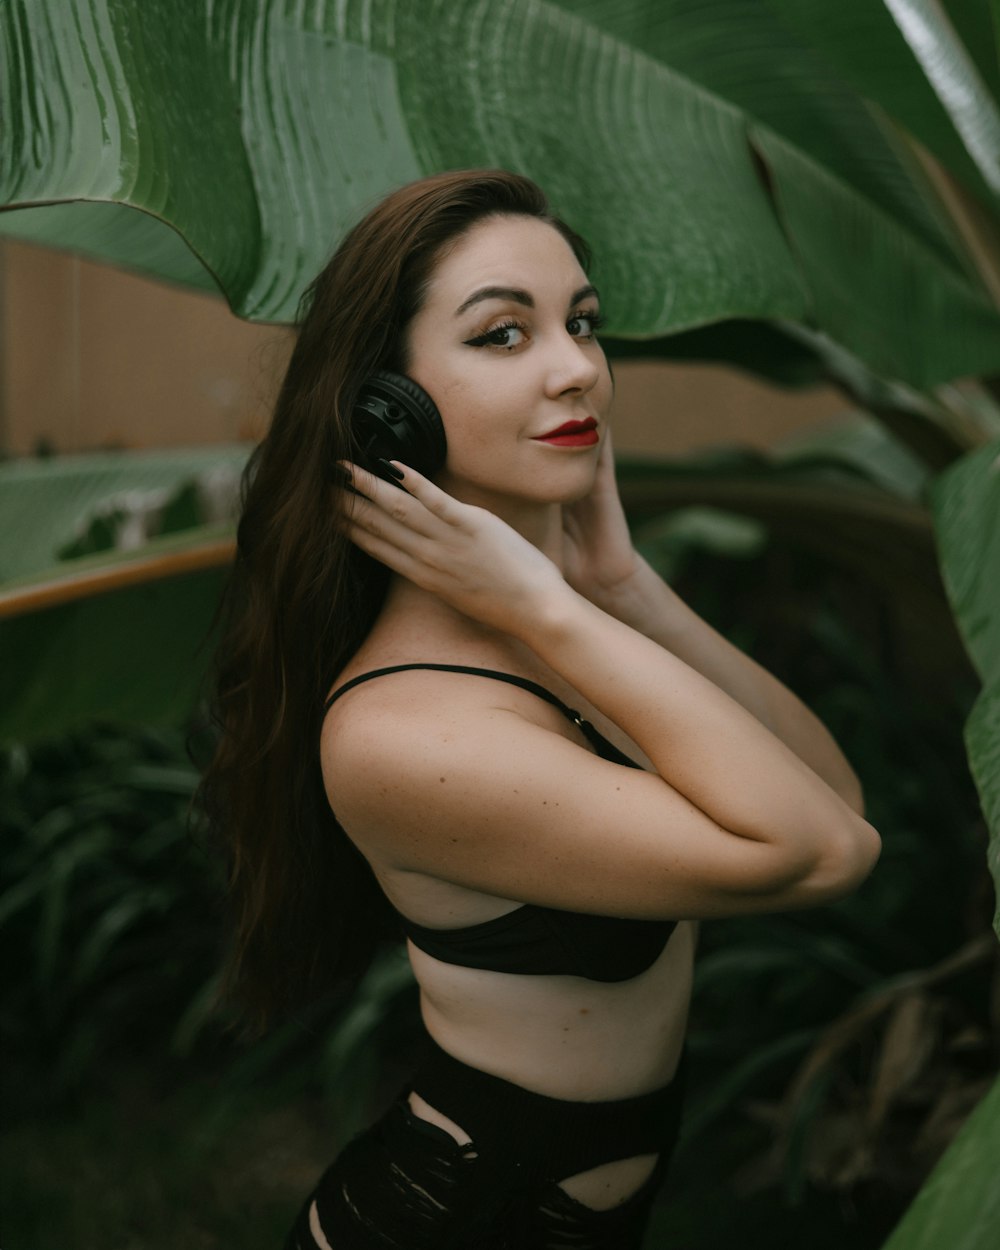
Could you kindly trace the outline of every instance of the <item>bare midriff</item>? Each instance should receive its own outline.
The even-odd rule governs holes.
[[[427,1029],[440,1046],[463,1062],[544,1095],[578,1101],[612,1100],[642,1094],[668,1083],[674,1077],[683,1044],[690,995],[696,924],[681,921],[653,966],[625,983],[602,983],[569,976],[538,976],[490,972],[444,964],[408,942],[408,952],[421,992],[421,1011]],[[650,1176],[658,1156],[643,1155],[609,1162],[560,1181],[560,1187],[582,1203],[596,1209],[608,1209],[626,1200]],[[408,1097],[414,1113],[446,1129],[460,1144],[469,1141],[468,1132],[413,1092]]]
[[[620,1099],[648,1092],[671,1081],[683,1046],[690,997],[695,936],[693,923],[681,922],[653,966],[626,982],[604,983],[571,976],[525,975],[484,971],[444,963],[407,942],[411,964],[420,987],[422,1016],[429,1033],[444,1049],[463,1062],[550,1097],[578,1100]]]

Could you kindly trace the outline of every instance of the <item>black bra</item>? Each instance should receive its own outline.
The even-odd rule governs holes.
[[[601,916],[527,904],[503,915],[471,926],[448,929],[432,928],[415,923],[397,910],[402,931],[420,949],[444,962],[466,967],[509,973],[544,975],[571,975],[604,982],[626,981],[647,970],[661,953],[677,922]],[[641,767],[606,739],[599,731],[545,688],[525,678],[488,669],[431,663],[398,665],[364,673],[341,686],[328,698],[325,711],[348,690],[373,678],[401,671],[426,670],[463,673],[491,678],[519,686],[555,706],[582,731],[600,757],[623,766]]]

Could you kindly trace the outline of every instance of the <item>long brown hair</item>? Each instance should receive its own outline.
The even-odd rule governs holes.
[[[302,298],[296,342],[266,437],[252,454],[244,474],[236,560],[223,606],[224,631],[216,655],[213,715],[220,737],[199,793],[212,830],[227,850],[232,921],[225,990],[257,1030],[288,1009],[328,992],[343,996],[359,981],[381,941],[396,935],[391,912],[368,865],[337,823],[325,798],[318,753],[324,695],[371,629],[384,599],[388,572],[349,543],[338,520],[336,461],[356,457],[350,414],[364,379],[379,368],[407,371],[406,333],[442,251],[481,219],[495,215],[526,215],[549,222],[564,235],[585,267],[589,258],[583,241],[551,213],[542,191],[526,178],[500,170],[448,172],[396,190],[353,228]]]

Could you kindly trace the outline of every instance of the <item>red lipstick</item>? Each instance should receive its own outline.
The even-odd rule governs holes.
[[[537,437],[534,441],[543,441],[555,446],[572,447],[594,446],[599,440],[599,436],[597,432],[597,422],[595,418],[590,417],[582,421],[575,420],[567,422],[555,429],[543,435]]]

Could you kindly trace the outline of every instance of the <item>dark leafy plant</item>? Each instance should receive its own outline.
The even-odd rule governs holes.
[[[58,740],[45,748],[7,747],[0,756],[0,805],[5,817],[0,863],[0,929],[9,960],[0,1017],[11,1099],[26,1091],[57,1100],[108,1063],[135,1053],[185,1045],[207,1013],[219,935],[220,887],[218,870],[190,834],[187,816],[196,776],[183,754],[183,740],[176,731],[147,729],[124,736],[118,731],[94,725],[88,732]],[[31,1081],[18,1079],[28,1069]]]
[[[983,854],[987,836],[957,732],[976,694],[976,680],[951,627],[924,638],[905,622],[917,596],[899,601],[900,582],[880,580],[861,552],[819,560],[809,527],[786,527],[777,542],[758,523],[701,508],[670,513],[639,528],[646,553],[705,616],[799,691],[845,745],[863,781],[872,820],[883,833],[884,853],[878,870],[855,896],[820,911],[704,925],[689,1039],[696,1076],[688,1111],[674,1202],[666,1204],[656,1227],[663,1242],[710,1247],[738,1220],[756,1246],[746,1219],[759,1220],[762,1247],[786,1223],[792,1237],[797,1207],[824,1217],[834,1247],[848,1234],[861,1246],[879,1246],[977,1104],[991,1089],[1000,1059],[1000,960],[990,928],[991,890]],[[698,1159],[727,1158],[735,1174],[728,1198],[713,1190],[714,1216],[686,1224],[684,1192],[698,1193]],[[779,1186],[785,1214],[759,1215],[755,1199]],[[963,1234],[973,1246],[986,1227],[972,1206]],[[978,1114],[973,1128],[990,1135],[992,1122]],[[944,1183],[937,1200],[962,1201]],[[898,1236],[919,1235],[907,1219]]]

